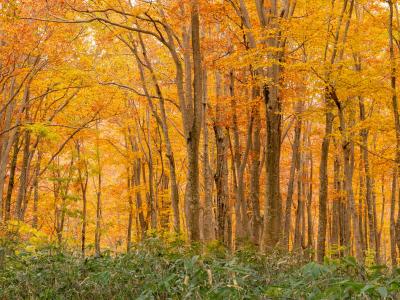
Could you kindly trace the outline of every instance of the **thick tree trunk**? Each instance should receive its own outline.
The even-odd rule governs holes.
[[[393,7],[394,4],[392,0],[388,0],[389,10],[389,19],[388,30],[389,40],[390,62],[391,67],[390,78],[392,93],[392,105],[393,113],[396,135],[396,164],[394,173],[393,177],[392,194],[392,199],[391,214],[393,214],[393,221],[391,216],[391,227],[392,261],[393,264],[397,258],[393,250],[396,246],[392,245],[399,240],[400,243],[400,232],[398,225],[400,225],[399,219],[397,220],[397,224],[394,224],[395,220],[394,219],[395,200],[395,196],[398,184],[397,184],[400,162],[400,123],[398,107],[397,90],[396,79],[397,81],[396,70],[396,65],[394,49],[393,22],[393,14],[394,16]],[[397,194],[400,200],[400,193]],[[399,243],[397,242],[399,248],[400,250]],[[399,213],[398,218],[400,218]]]
[[[267,119],[266,129],[266,196],[264,222],[264,244],[263,248],[266,249],[277,245],[281,236],[282,226],[282,207],[280,189],[280,166],[281,144],[281,124],[282,120],[281,109],[281,101],[278,90],[278,86],[280,81],[280,66],[275,63],[269,68],[269,76],[272,82],[264,92],[264,97],[266,108],[266,121]],[[278,47],[278,41],[273,38],[269,43],[271,47]],[[273,61],[278,61],[277,55],[272,55]]]
[[[227,225],[228,211],[229,210],[228,205],[229,196],[228,193],[228,166],[227,151],[228,153],[227,140],[223,128],[217,125],[214,125],[214,129],[215,135],[217,152],[216,159],[216,171],[214,177],[216,188],[217,220],[217,238],[226,245],[227,243],[225,234],[225,230]]]
[[[284,52],[272,51],[267,54],[272,63],[267,72],[270,82],[267,87],[264,87],[264,98],[266,109],[266,195],[264,219],[263,242],[263,248],[265,249],[276,246],[281,238],[282,226],[282,207],[280,189],[280,169],[282,118],[282,110],[281,97],[279,93],[279,87],[282,81],[281,74],[281,65],[278,63],[283,60]],[[279,18],[287,17],[289,14],[288,2],[282,8],[280,13],[278,9],[278,1],[272,1],[269,9],[271,15],[269,27],[276,32],[266,40],[267,46],[277,49],[284,48],[284,42],[280,40]],[[266,16],[266,9],[262,7],[262,1],[257,7],[261,24],[265,24]]]
[[[275,86],[270,86],[268,90],[265,93],[267,127],[266,157],[266,197],[264,223],[264,245],[264,249],[276,246],[281,236],[282,214],[282,207],[280,191],[280,165],[281,143],[281,107],[280,100],[278,97],[278,88]],[[276,65],[273,66],[274,83],[278,84],[279,73],[276,69],[280,68]]]
[[[203,81],[204,85],[203,92],[203,122],[203,155],[202,159],[203,171],[204,196],[203,205],[203,232],[204,240],[207,242],[215,239],[215,230],[213,214],[212,207],[212,183],[210,166],[209,155],[209,143],[208,120],[208,109],[207,104],[208,100],[207,89],[207,70],[203,70]]]
[[[187,201],[187,219],[189,238],[192,241],[200,241],[199,215],[200,217],[199,208],[200,201],[199,188],[199,144],[201,127],[202,103],[202,90],[203,86],[202,81],[202,67],[201,58],[200,35],[200,27],[199,4],[198,0],[191,0],[191,28],[193,64],[193,110],[191,115],[192,119],[186,118],[186,121],[189,121],[186,127],[186,140],[187,146],[188,168],[186,195],[185,197]]]
[[[229,217],[228,213],[229,209],[228,172],[228,141],[222,122],[223,122],[222,117],[223,113],[222,106],[220,102],[220,97],[222,96],[221,83],[221,76],[217,71],[215,76],[216,86],[216,99],[215,114],[214,129],[216,148],[216,170],[214,176],[216,187],[216,201],[217,209],[216,213],[217,229],[217,237],[219,241],[228,246],[229,242],[225,233],[227,229],[227,220]]]
[[[351,216],[354,242],[355,254],[358,261],[361,262],[363,261],[363,255],[360,230],[357,210],[355,206],[354,194],[353,189],[353,168],[351,160],[352,151],[352,147],[353,143],[348,136],[347,128],[344,114],[342,106],[338,105],[338,109],[340,124],[340,129],[342,137],[342,147],[344,159],[344,177],[345,175],[344,185],[346,192],[347,200]],[[334,101],[338,104],[338,100]]]
[[[9,104],[4,114],[4,121],[2,129],[5,133],[0,137],[0,225],[3,221],[3,209],[4,205],[3,200],[3,193],[5,185],[6,176],[6,172],[11,148],[14,142],[15,136],[18,128],[11,129],[12,120],[13,120],[14,109],[16,105],[16,101],[12,100]],[[14,90],[15,80],[12,80],[10,86],[9,91],[10,98],[14,97]],[[25,100],[29,95],[28,90],[26,88],[24,98]],[[19,118],[16,122],[17,126],[19,122]],[[0,116],[2,119],[3,117],[1,114]]]

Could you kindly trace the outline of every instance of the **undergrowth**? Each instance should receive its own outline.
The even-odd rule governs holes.
[[[205,247],[188,245],[179,239],[171,240],[153,237],[133,247],[129,254],[115,254],[107,251],[100,257],[88,257],[84,259],[67,251],[48,246],[37,249],[8,249],[3,266],[0,272],[0,299],[400,299],[400,272],[391,270],[383,266],[364,267],[358,264],[350,257],[327,261],[323,265],[306,261],[302,258],[274,253],[267,256],[261,255],[249,247],[232,254],[228,252],[219,244],[213,243]]]

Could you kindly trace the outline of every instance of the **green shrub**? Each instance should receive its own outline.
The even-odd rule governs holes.
[[[0,271],[0,299],[385,299],[396,299],[400,290],[400,272],[392,272],[387,268],[382,266],[364,267],[357,264],[353,258],[328,260],[322,265],[312,262],[306,262],[301,256],[287,255],[276,252],[267,256],[259,255],[252,247],[245,247],[233,255],[217,243],[212,243],[206,247],[188,245],[180,239],[164,239],[152,237],[134,247],[129,254],[115,254],[107,252],[100,257],[90,257],[83,259],[67,251],[46,247],[32,251],[12,251],[7,253],[5,268]]]

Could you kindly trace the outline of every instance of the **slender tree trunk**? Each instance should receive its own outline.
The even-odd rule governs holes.
[[[60,169],[61,169],[59,159],[58,157],[58,164],[57,169],[54,173],[54,177],[61,179],[59,182],[55,181],[54,184],[54,190],[55,212],[55,227],[58,244],[60,247],[63,242],[63,235],[65,222],[65,218],[67,207],[67,198],[69,194],[70,184],[72,180],[73,175],[74,157],[72,156],[69,164],[67,174],[62,175]],[[61,201],[61,203],[58,202]]]
[[[302,169],[299,167],[297,174],[297,207],[296,216],[295,229],[294,238],[293,249],[301,250],[303,237],[302,233],[303,231],[304,221],[303,223],[304,217],[304,204],[302,196],[303,195],[302,184]],[[301,158],[301,154],[298,159],[300,162]]]
[[[146,112],[147,132],[148,157],[147,155],[148,174],[148,178],[149,194],[148,192],[150,206],[151,210],[150,212],[151,220],[151,226],[153,230],[157,231],[157,204],[154,193],[154,169],[153,165],[152,144],[151,139],[150,116],[149,111],[147,108]],[[145,165],[143,165],[143,175],[144,181],[146,180]],[[140,185],[140,170],[138,170],[138,181]]]
[[[260,204],[260,169],[262,168],[260,159],[261,149],[261,127],[260,108],[258,102],[255,107],[253,112],[254,120],[254,127],[252,141],[252,156],[250,176],[250,194],[252,210],[252,239],[254,244],[258,246],[261,236],[261,229],[262,221],[261,223]],[[258,97],[259,92],[258,92],[253,96]]]
[[[359,169],[359,193],[358,214],[359,216],[358,225],[360,229],[361,243],[363,251],[366,251],[368,247],[368,232],[367,225],[368,213],[364,214],[364,210],[367,211],[367,205],[365,205],[364,192],[365,190],[364,177],[362,173],[362,163],[360,160]]]
[[[39,192],[40,172],[41,161],[42,157],[42,152],[38,149],[37,153],[37,157],[36,161],[34,179],[33,186],[34,184],[34,189],[33,210],[33,214],[32,227],[37,229],[38,227],[38,218]]]
[[[246,166],[252,143],[252,137],[254,114],[254,109],[252,110],[248,124],[246,139],[245,149],[241,150],[240,136],[238,122],[235,89],[235,81],[233,72],[230,72],[229,79],[229,92],[231,99],[231,106],[233,113],[233,125],[234,145],[233,143],[234,151],[235,174],[234,172],[236,183],[235,207],[236,227],[235,234],[236,242],[240,243],[248,239],[250,232],[250,224],[248,220],[247,210],[247,202],[245,196],[245,186],[244,175]]]
[[[314,171],[313,164],[313,157],[311,147],[311,137],[310,139],[311,131],[311,123],[309,123],[307,133],[307,144],[309,148],[307,160],[308,160],[309,168],[308,182],[307,197],[307,214],[308,220],[307,224],[308,232],[307,234],[308,238],[308,248],[311,252],[311,255],[313,259],[314,253],[314,237],[313,214],[312,210],[313,196],[313,169]]]
[[[392,266],[394,269],[397,265],[397,257],[396,240],[396,236],[395,215],[396,203],[397,181],[397,169],[393,169],[392,184],[391,198],[390,217],[390,240],[391,258]]]
[[[29,168],[30,158],[30,145],[31,133],[27,130],[25,130],[24,137],[24,150],[23,155],[22,166],[19,183],[19,188],[17,197],[16,201],[15,214],[15,218],[22,221],[23,211],[23,204],[25,201],[26,194],[28,181]]]
[[[81,254],[83,258],[85,257],[86,243],[86,239],[87,217],[87,189],[89,177],[88,170],[87,162],[85,158],[82,158],[81,153],[81,145],[79,141],[76,144],[77,155],[79,160],[78,171],[78,176],[82,198],[82,217],[81,240]]]
[[[340,216],[341,218],[340,210],[340,206],[342,199],[342,189],[341,182],[342,184],[341,175],[341,167],[339,155],[335,153],[334,164],[334,196],[332,206],[332,218],[331,223],[332,221],[331,238],[331,246],[335,251],[340,248]]]
[[[344,251],[342,251],[341,255],[350,255],[351,249],[351,223],[349,209],[348,203],[346,201],[345,197],[341,197],[341,218],[340,216],[341,231],[340,236],[341,242],[342,247],[344,247]],[[344,187],[344,182],[342,179],[342,187]]]
[[[173,213],[174,229],[176,233],[180,233],[180,223],[179,200],[179,195],[174,156],[170,139],[168,127],[167,115],[165,107],[165,100],[161,89],[149,58],[148,59],[146,48],[140,34],[139,37],[140,42],[145,63],[150,72],[152,80],[156,90],[157,95],[159,99],[159,107],[160,115],[156,110],[146,86],[146,82],[144,74],[144,70],[136,49],[132,49],[137,59],[137,65],[138,63],[142,83],[147,100],[154,116],[161,127],[165,142],[166,150],[166,156],[168,160],[171,186],[170,190],[170,194]]]
[[[296,116],[296,123],[294,133],[294,140],[292,148],[292,158],[289,177],[288,185],[288,189],[286,201],[285,215],[284,234],[284,239],[283,244],[289,251],[290,243],[290,237],[292,214],[292,205],[293,201],[294,185],[296,170],[299,172],[300,164],[300,148],[301,132],[302,122],[299,115],[302,111],[302,107],[303,105],[301,101],[299,101],[296,106],[295,110]]]
[[[131,249],[132,243],[132,229],[134,216],[133,213],[133,203],[132,190],[131,171],[129,167],[127,169],[127,180],[128,196],[128,200],[129,208],[128,217],[127,236],[127,253],[129,253]]]
[[[386,204],[385,187],[385,176],[383,175],[382,174],[381,185],[382,205],[380,219],[380,224],[379,229],[377,243],[378,241],[378,247],[379,251],[382,247],[383,244],[383,250],[384,252],[386,247],[385,243],[382,243],[382,236],[384,224],[386,208]],[[383,260],[381,255],[380,260],[379,262],[378,260],[378,264],[381,264],[386,262],[386,255],[384,255]]]
[[[146,237],[147,223],[145,220],[143,208],[142,193],[140,189],[141,185],[142,185],[141,180],[142,176],[145,181],[146,176],[143,171],[141,173],[142,167],[142,161],[140,158],[136,158],[134,163],[133,170],[133,186],[135,186],[136,190],[135,194],[136,198],[136,206],[137,206],[139,222],[141,231],[141,235],[143,239]],[[155,231],[157,230],[157,226],[156,209],[154,201],[150,198],[148,202],[148,215],[150,215],[150,225],[151,229]]]
[[[131,164],[132,174],[130,175],[131,181],[131,188],[135,187],[136,189],[135,195],[136,203],[136,212],[138,220],[139,225],[138,230],[140,229],[140,234],[138,235],[142,238],[145,238],[148,225],[145,218],[144,214],[144,210],[142,201],[142,197],[140,189],[141,179],[141,168],[142,166],[140,158],[135,158]],[[131,151],[134,153],[138,151],[138,147],[137,142],[135,138],[132,134],[130,128],[128,128],[128,137],[131,147]],[[154,223],[155,214],[153,206],[153,202],[149,201],[148,207],[150,214],[150,218],[151,220],[153,215],[153,221]],[[131,194],[132,198],[134,196]]]
[[[7,192],[5,204],[5,221],[6,221],[10,220],[11,216],[11,200],[15,182],[15,176],[17,163],[18,155],[20,149],[19,144],[19,130],[18,130],[15,136],[14,146],[12,159],[10,169],[10,175],[9,179]]]
[[[373,197],[374,195],[373,178],[371,178],[371,173],[370,168],[368,148],[368,129],[363,128],[360,133],[362,141],[362,147],[361,145],[364,167],[366,188],[366,192],[365,196],[367,204],[368,210],[368,216],[369,238],[369,249],[375,252],[375,259],[377,262],[380,260],[379,256],[379,250],[377,238],[377,224],[374,201]],[[365,121],[366,117],[365,112],[364,98],[359,97],[359,101],[360,121]]]
[[[82,188],[82,205],[83,203],[82,212],[82,223],[81,242],[81,249],[82,257],[85,257],[86,243],[86,237],[87,217],[87,205],[86,190],[86,186],[83,190]]]
[[[100,139],[99,134],[99,122],[97,122],[96,125],[97,136],[96,137],[96,159],[98,171],[97,177],[96,198],[96,220],[95,225],[96,223],[95,230],[95,253],[98,258],[101,254],[101,243],[102,209],[102,166],[100,154],[99,139]]]

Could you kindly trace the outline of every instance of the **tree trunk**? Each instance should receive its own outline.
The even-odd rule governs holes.
[[[11,129],[11,126],[13,118],[14,109],[16,104],[16,100],[12,100],[9,104],[6,110],[4,118],[4,125],[2,129],[6,132],[0,137],[0,225],[3,221],[3,209],[4,205],[3,200],[3,192],[5,184],[6,176],[6,172],[11,148],[14,142],[15,136],[18,128]],[[14,97],[14,88],[15,80],[13,79],[10,85],[9,91],[10,98]],[[24,97],[25,101],[29,96],[28,89],[25,89],[25,93]],[[19,122],[19,118],[16,122],[17,126]]]
[[[290,243],[290,237],[292,214],[292,208],[294,188],[295,175],[296,171],[299,172],[300,164],[300,151],[301,129],[302,123],[300,113],[301,115],[303,105],[301,101],[299,101],[296,106],[295,110],[296,118],[296,123],[294,131],[294,140],[292,148],[292,158],[289,177],[287,194],[286,203],[285,214],[284,235],[284,239],[283,244],[289,251]]]
[[[37,158],[35,167],[34,182],[33,181],[34,189],[33,210],[33,214],[32,227],[36,229],[38,228],[38,215],[39,195],[39,188],[40,174],[40,170],[42,155],[42,153],[39,149],[37,152]]]
[[[396,203],[397,181],[397,169],[396,167],[393,171],[392,182],[391,198],[390,217],[390,240],[391,258],[392,266],[394,269],[397,265],[397,259],[396,238],[396,234],[395,215]]]
[[[261,236],[261,228],[260,201],[260,169],[262,168],[260,159],[261,149],[261,125],[260,110],[259,103],[257,102],[253,112],[254,120],[254,127],[252,141],[252,156],[250,176],[250,194],[252,210],[252,239],[254,244],[258,246],[260,241]],[[258,96],[258,92],[254,97]]]
[[[340,206],[342,199],[342,189],[341,182],[342,184],[341,175],[341,166],[340,159],[337,153],[335,153],[334,164],[334,196],[332,206],[332,217],[331,221],[332,225],[331,232],[331,246],[335,252],[340,248],[340,216],[341,218],[340,210]],[[334,252],[338,255],[339,253]]]
[[[225,233],[226,231],[229,207],[228,174],[228,143],[224,128],[222,125],[222,107],[220,101],[220,97],[222,96],[221,89],[221,76],[217,71],[215,76],[216,86],[216,101],[214,128],[216,148],[216,169],[214,178],[216,186],[216,195],[217,215],[216,219],[217,223],[217,237],[219,241],[228,246],[229,242]]]
[[[327,108],[325,124],[325,133],[322,144],[321,149],[321,154],[319,176],[320,185],[319,192],[319,216],[318,229],[317,252],[317,261],[322,263],[325,256],[325,248],[327,228],[327,214],[328,192],[328,159],[330,140],[330,136],[332,132],[333,124],[333,115],[330,111],[329,98],[327,98]]]
[[[9,179],[7,192],[5,204],[5,221],[6,221],[10,220],[11,216],[11,200],[15,182],[15,176],[17,163],[18,155],[20,149],[19,144],[19,133],[20,131],[18,130],[15,136],[13,154],[10,169],[10,175]]]
[[[360,160],[359,173],[359,193],[358,214],[359,216],[358,225],[360,229],[361,243],[363,251],[366,251],[368,247],[368,236],[367,238],[368,232],[367,225],[368,213],[364,214],[364,210],[367,212],[367,205],[365,205],[364,193],[365,189],[364,185],[364,177],[362,173],[362,163]]]
[[[160,116],[154,106],[151,98],[146,86],[146,82],[144,74],[144,70],[136,49],[133,49],[136,56],[142,83],[145,94],[153,114],[162,129],[163,136],[165,141],[166,151],[166,155],[169,164],[170,180],[171,183],[170,194],[173,213],[174,230],[176,233],[180,233],[180,223],[179,200],[179,194],[177,181],[175,161],[169,134],[167,114],[165,107],[165,100],[162,91],[155,74],[150,60],[147,55],[146,47],[140,34],[139,37],[140,42],[145,63],[151,74],[151,76],[159,101],[159,106]]]
[[[308,230],[307,234],[308,238],[308,243],[307,247],[311,253],[312,259],[314,255],[314,241],[313,218],[312,206],[313,198],[313,157],[311,147],[311,137],[310,139],[311,131],[311,123],[309,123],[307,133],[307,144],[309,148],[307,160],[308,160],[309,167],[308,178],[307,201],[307,220],[308,218],[307,226]]]
[[[227,223],[228,213],[228,202],[229,198],[228,191],[228,163],[227,152],[228,152],[226,136],[223,129],[218,125],[214,125],[214,129],[215,135],[217,152],[216,159],[216,171],[214,176],[216,187],[217,219],[217,238],[226,245],[227,243],[225,232]]]
[[[145,238],[148,225],[147,224],[146,219],[144,215],[144,210],[142,200],[142,196],[140,191],[141,177],[141,168],[142,166],[140,158],[135,158],[131,165],[132,173],[130,176],[131,180],[130,184],[131,188],[136,188],[135,196],[136,200],[136,212],[139,224],[138,229],[140,229],[140,237]],[[133,136],[130,128],[128,128],[128,137],[130,144],[132,153],[139,151],[136,139]],[[155,211],[154,213],[153,203],[149,200],[148,208],[150,212],[150,219],[152,218],[151,216],[153,213],[153,223],[155,216],[154,218]],[[133,197],[132,193],[130,197]]]
[[[25,201],[26,194],[28,181],[29,168],[30,160],[30,144],[31,134],[29,130],[25,130],[24,137],[24,150],[23,155],[22,166],[19,183],[19,187],[18,194],[16,200],[15,214],[15,218],[22,221],[23,211],[23,204]]]
[[[187,187],[189,207],[188,221],[189,231],[189,237],[191,241],[200,241],[199,215],[199,143],[201,127],[201,116],[202,112],[201,108],[202,100],[202,90],[203,86],[202,81],[202,68],[201,57],[200,34],[200,27],[199,4],[198,0],[191,0],[191,17],[193,68],[193,119],[190,126],[186,141],[187,142],[188,168]]]
[[[266,107],[266,118],[267,122],[266,127],[267,132],[266,136],[266,195],[264,221],[264,236],[263,240],[264,244],[263,248],[266,249],[277,245],[281,236],[282,226],[282,207],[280,191],[280,166],[281,144],[281,101],[278,94],[278,87],[280,75],[279,67],[276,63],[270,69],[270,77],[273,83],[264,92],[264,96]],[[271,45],[276,47],[276,40]]]
[[[99,141],[100,137],[99,136],[99,122],[96,122],[96,132],[97,130],[96,137],[96,159],[98,171],[97,177],[96,198],[96,218],[95,225],[96,223],[95,230],[95,254],[98,258],[101,254],[101,233],[102,211],[102,166],[100,154]]]
[[[359,218],[355,205],[354,195],[353,188],[353,168],[351,160],[352,150],[352,142],[348,136],[347,128],[344,114],[343,109],[341,105],[337,105],[340,123],[340,129],[342,137],[342,147],[344,159],[344,173],[345,179],[344,181],[347,199],[351,216],[354,242],[355,252],[356,259],[361,263],[363,259],[363,256],[361,238],[359,223],[358,217]],[[334,92],[334,97],[336,97],[336,92]],[[339,103],[337,99],[335,103]]]
[[[399,223],[399,219],[397,220],[398,224],[394,224],[395,220],[394,221],[395,197],[397,186],[398,174],[400,163],[400,123],[398,107],[397,91],[396,80],[397,80],[396,73],[396,65],[394,49],[393,22],[393,0],[388,0],[389,10],[389,22],[388,27],[389,43],[391,74],[390,78],[392,94],[392,105],[393,113],[396,135],[396,164],[394,173],[393,178],[392,189],[392,199],[391,214],[393,214],[393,221],[391,216],[391,227],[392,261],[393,265],[397,265],[397,257],[392,249],[396,247],[392,245],[400,239],[400,231],[398,227]],[[397,194],[400,200],[400,193]],[[400,248],[398,244],[399,250]]]
[[[302,168],[299,167],[297,175],[297,207],[296,216],[295,231],[294,238],[293,249],[301,250],[302,248],[303,235],[302,235],[304,223],[303,221],[304,219],[304,204],[302,196],[303,196],[302,176],[303,176],[302,172]],[[298,159],[301,160],[301,154]]]
[[[132,189],[131,172],[129,166],[127,169],[127,179],[128,197],[128,201],[129,209],[128,216],[127,235],[127,240],[126,244],[127,248],[127,253],[129,253],[131,249],[132,243],[132,229],[134,217],[133,214],[133,204]]]
[[[382,174],[381,185],[382,205],[380,219],[380,224],[379,229],[377,243],[378,241],[378,249],[380,250],[383,244],[383,250],[384,252],[386,247],[385,243],[382,243],[382,236],[384,224],[386,209],[386,205],[385,186],[385,176],[383,175]],[[385,254],[382,260],[382,256],[379,257],[380,261],[378,261],[378,265],[386,262],[386,256]]]
[[[264,98],[266,109],[266,195],[264,219],[263,244],[263,248],[266,249],[277,245],[281,236],[282,228],[282,207],[280,189],[280,170],[282,109],[281,97],[279,94],[279,87],[282,81],[281,74],[281,66],[279,63],[284,59],[284,52],[278,51],[271,51],[266,54],[272,63],[267,72],[270,83],[264,87]],[[284,43],[280,39],[279,18],[287,17],[289,14],[289,2],[286,3],[280,12],[278,10],[278,1],[272,1],[269,9],[271,15],[269,27],[275,32],[266,41],[267,46],[277,49],[284,48]],[[257,5],[259,17],[261,24],[265,24],[267,19],[265,13],[266,10],[260,1],[261,5]]]
[[[86,159],[81,157],[81,145],[79,141],[76,143],[77,157],[79,161],[78,170],[78,178],[81,192],[82,196],[82,218],[81,241],[81,254],[83,258],[85,257],[86,243],[86,239],[87,217],[87,189],[89,177],[87,163]]]
[[[212,206],[212,184],[210,172],[209,151],[209,145],[208,120],[208,109],[207,104],[208,100],[207,89],[207,70],[203,70],[203,80],[204,84],[203,93],[203,133],[203,158],[202,162],[203,166],[204,197],[203,204],[204,207],[203,212],[203,232],[204,240],[208,242],[215,239],[214,221],[213,217]]]

